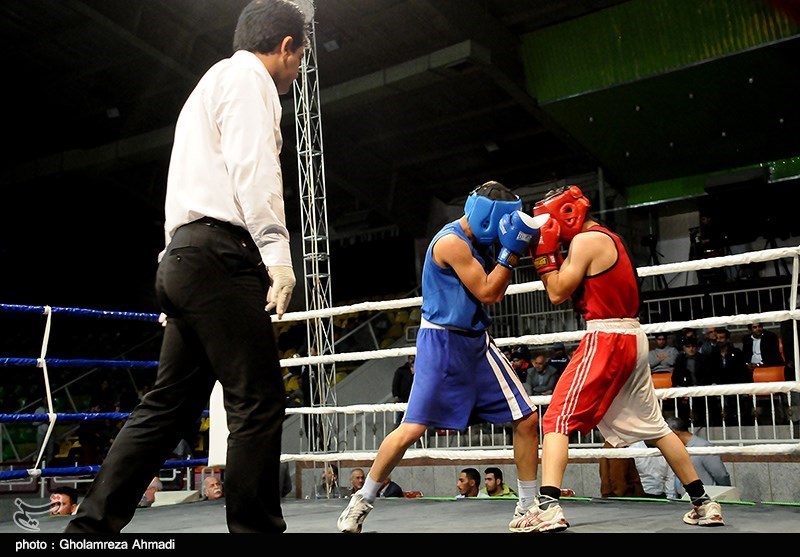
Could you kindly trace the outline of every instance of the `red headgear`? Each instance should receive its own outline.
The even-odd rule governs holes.
[[[562,240],[568,242],[580,231],[584,223],[590,204],[589,200],[584,195],[579,187],[574,185],[556,190],[540,201],[535,204],[533,211],[534,217],[543,214],[548,214],[559,223]]]

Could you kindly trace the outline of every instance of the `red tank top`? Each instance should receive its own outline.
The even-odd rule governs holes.
[[[638,316],[640,307],[640,296],[638,276],[625,245],[619,236],[602,226],[595,226],[584,232],[598,232],[606,234],[613,240],[617,253],[617,260],[610,268],[594,276],[586,276],[577,290],[573,293],[572,298],[575,307],[585,320],[625,318],[634,318]]]

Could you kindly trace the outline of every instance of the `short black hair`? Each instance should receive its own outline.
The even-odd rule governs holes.
[[[682,346],[698,346],[698,340],[696,337],[692,336],[685,336],[682,340]]]
[[[77,490],[73,487],[69,486],[58,486],[50,491],[50,495],[59,494],[65,495],[69,497],[72,504],[77,504],[79,495]]]
[[[234,51],[243,50],[264,54],[274,51],[281,43],[285,37],[291,36],[295,44],[295,49],[305,45],[308,39],[308,27],[305,16],[297,4],[288,0],[252,0],[242,11],[239,16],[234,34],[233,43]]]
[[[496,467],[489,467],[484,470],[484,474],[493,474],[495,478],[495,479],[503,481],[503,474],[500,468]]]
[[[682,419],[678,417],[670,417],[666,420],[669,427],[674,431],[684,432],[688,432],[689,428],[686,422]]]
[[[475,481],[478,486],[481,481],[481,476],[478,470],[474,468],[470,467],[471,468],[465,468],[460,471],[465,474],[467,478]]]
[[[515,201],[519,199],[519,196],[517,195],[506,186],[496,181],[488,181],[473,190],[473,192],[479,195],[493,200],[506,201]]]

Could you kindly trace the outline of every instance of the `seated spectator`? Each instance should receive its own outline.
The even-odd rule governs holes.
[[[366,474],[362,468],[355,468],[351,470],[350,479],[350,485],[348,489],[348,496],[354,494],[363,487],[366,479]]]
[[[75,488],[68,486],[59,486],[50,491],[50,516],[66,516],[73,515],[77,511],[79,500],[78,492]]]
[[[547,365],[557,369],[557,375],[556,382],[557,382],[570,360],[565,348],[565,345],[561,342],[557,342],[553,344],[551,356],[547,360]]]
[[[315,492],[315,498],[320,499],[326,499],[341,498],[343,495],[338,483],[338,466],[333,463],[325,463],[320,482],[317,484]]]
[[[675,365],[672,375],[672,386],[677,387],[686,387],[708,385],[712,383],[711,369],[708,356],[698,352],[698,338],[688,335],[684,340],[682,351],[675,360]],[[689,421],[698,426],[706,426],[705,397],[698,397],[683,397],[677,400],[677,415],[685,421]]]
[[[696,330],[690,327],[683,327],[679,335],[675,335],[673,339],[673,344],[680,354],[681,350],[682,351],[685,340],[691,337],[698,341],[698,347],[699,345],[699,341]]]
[[[205,478],[204,481],[201,495],[204,500],[216,500],[224,497],[223,485],[219,478],[213,475]]]
[[[137,507],[151,507],[155,499],[155,494],[163,489],[163,483],[157,476],[153,478],[143,494]]]
[[[644,491],[644,497],[655,498],[676,498],[675,485],[675,474],[669,466],[666,460],[661,454],[649,457],[635,457],[634,459],[636,468],[639,475],[642,487]],[[628,446],[631,448],[649,448],[644,441],[640,441]]]
[[[704,338],[699,345],[698,351],[702,354],[707,355],[707,356],[711,354],[712,350],[716,345],[717,340],[716,335],[716,329],[712,327],[704,330]]]
[[[470,467],[471,468],[465,468],[460,471],[456,484],[458,492],[457,498],[477,497],[480,490],[479,486],[481,481],[481,476],[478,470]]]
[[[756,367],[779,366],[783,366],[784,362],[780,352],[780,345],[778,335],[771,331],[765,330],[762,323],[758,322],[754,322],[748,326],[750,333],[742,338],[742,348],[745,360],[748,366],[751,370]]]
[[[526,354],[520,351],[516,351],[511,353],[511,364],[518,377],[530,394],[530,389],[527,383],[531,366],[532,365]]]
[[[531,395],[548,395],[552,394],[556,384],[558,372],[554,367],[546,365],[545,359],[544,355],[540,354],[533,359],[532,366],[528,379]]]
[[[743,351],[733,345],[730,339],[730,332],[725,328],[717,328],[716,333],[716,344],[711,353],[710,360],[712,383],[717,385],[752,383],[752,371],[747,365]],[[752,425],[754,420],[753,413],[753,404],[751,395],[725,395],[724,400],[724,408],[720,411],[718,397],[712,397],[708,399],[710,410],[713,406],[714,414],[724,417],[725,425],[736,426],[740,423],[744,425]],[[710,425],[721,425],[713,420]]]
[[[599,471],[601,483],[600,491],[602,497],[644,497],[644,490],[633,458],[613,458],[601,457],[599,464]],[[612,445],[606,441],[603,448],[612,448]]]
[[[384,498],[397,497],[405,497],[402,488],[396,483],[392,481],[390,475],[384,481],[378,491],[376,496]]]
[[[655,346],[648,354],[648,361],[652,373],[672,372],[673,371],[678,352],[676,348],[667,344],[668,340],[666,333],[657,333],[655,337]]]
[[[722,460],[718,455],[691,455],[690,457],[693,465],[704,485],[732,486],[729,473]],[[667,423],[687,448],[700,447],[708,447],[712,444],[707,440],[691,433],[686,422],[676,417],[667,418]],[[686,491],[676,476],[675,483],[675,492],[678,497],[682,497]]]
[[[500,497],[517,496],[516,492],[504,483],[502,470],[496,467],[489,467],[485,469],[484,486],[480,491],[478,497]]]

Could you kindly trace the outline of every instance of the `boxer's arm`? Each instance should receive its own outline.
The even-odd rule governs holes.
[[[465,286],[481,303],[492,304],[502,300],[512,277],[512,270],[499,264],[487,275],[480,262],[473,256],[469,246],[465,241],[453,234],[447,234],[437,241],[433,249],[433,259],[438,265],[451,267]]]
[[[609,245],[601,241],[608,236],[597,234],[580,234],[575,237],[570,244],[567,257],[561,265],[560,269],[548,273],[542,276],[541,279],[546,289],[551,302],[556,305],[560,304],[569,299],[582,282],[594,258],[600,250],[608,249]]]

